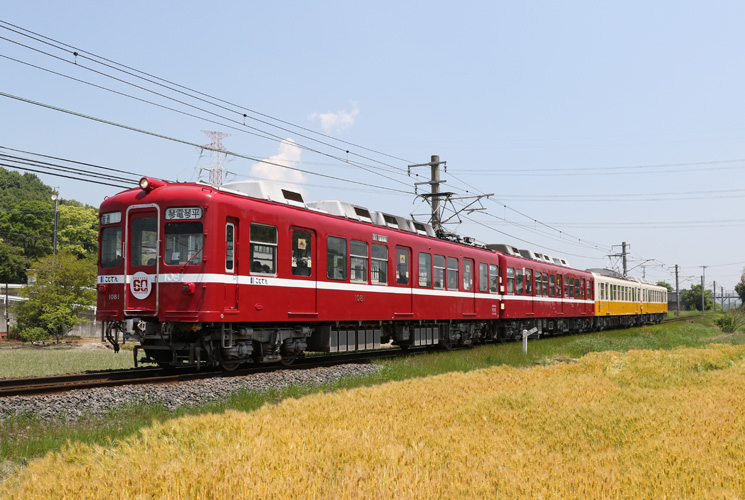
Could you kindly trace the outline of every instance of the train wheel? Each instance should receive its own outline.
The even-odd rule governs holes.
[[[236,370],[240,365],[242,361],[240,360],[232,360],[228,361],[220,361],[220,365],[223,370],[226,371],[231,372]]]
[[[229,360],[223,359],[222,351],[219,348],[217,351],[218,356],[218,360],[221,368],[225,371],[231,372],[236,370],[244,360]]]
[[[280,359],[281,364],[285,366],[289,366],[293,365],[296,360],[300,359],[300,360],[304,359],[304,352],[302,352],[302,353],[290,356],[282,356],[281,361]]]

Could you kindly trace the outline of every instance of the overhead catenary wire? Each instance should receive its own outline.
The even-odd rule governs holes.
[[[531,221],[566,237],[580,241],[583,241],[583,239],[556,228],[539,220],[521,212],[521,211],[515,209],[500,201],[490,197],[487,201],[503,206],[504,208],[513,212]],[[452,171],[450,175],[476,192],[482,194],[479,189],[475,188],[474,186],[452,174]],[[606,245],[602,245],[585,239],[584,242],[591,244],[599,249],[609,247]]]
[[[325,156],[399,183],[404,184],[403,182],[385,175],[362,163],[335,156],[296,142],[287,142],[285,138],[245,124],[208,110],[186,102],[126,81],[48,53],[35,48],[24,45],[4,37],[0,38],[22,46],[43,54],[114,80],[172,101],[244,127],[253,130],[254,132],[189,113],[99,85],[88,82],[7,56],[0,55],[1,57],[44,71],[110,92],[164,109],[202,120],[241,132],[250,134],[262,138],[287,144],[291,146]],[[403,176],[403,168],[395,170],[388,170]]]
[[[0,96],[5,97],[59,112],[102,123],[151,136],[194,147],[216,151],[227,155],[267,164],[312,175],[318,176],[335,180],[379,189],[388,191],[414,194],[407,191],[352,180],[306,170],[281,164],[264,159],[264,160],[230,151],[219,150],[180,139],[126,125],[62,108],[17,96],[0,91]]]
[[[221,102],[271,119],[314,134],[381,155],[402,161],[407,161],[388,154],[335,138],[326,134],[322,134],[307,128],[274,118],[269,115],[259,113],[242,106],[225,101],[171,82],[169,81],[129,67],[111,60],[96,55],[86,51],[58,41],[4,21],[0,19],[0,27],[55,48],[65,51],[66,53],[74,55],[76,60],[79,57],[129,75],[208,104],[235,113],[244,118],[249,118],[264,124],[320,143],[324,145],[367,160],[396,169],[402,172],[406,170],[402,167],[397,167],[375,159],[354,152],[348,149],[333,145],[328,143],[297,132],[254,117],[250,117],[246,114],[235,110],[193,95],[183,91],[144,77],[134,74],[131,70],[147,76],[190,91],[191,92],[207,97],[215,101]],[[65,60],[65,61],[98,73],[102,75],[142,89],[151,92],[162,95],[156,92],[134,84],[80,65],[75,62]],[[0,37],[18,45],[24,45],[12,40],[2,37]],[[53,44],[61,45],[75,51],[72,53],[68,50]],[[44,39],[35,38],[27,33],[31,33],[36,36]],[[115,66],[120,66],[131,71],[126,71]],[[26,46],[28,48],[32,50],[39,51],[40,50]],[[89,53],[93,58],[84,56]],[[7,26],[11,26],[17,29],[12,29]],[[51,56],[63,60],[57,56]],[[17,30],[25,31],[25,33]],[[174,99],[169,97],[165,98]]]

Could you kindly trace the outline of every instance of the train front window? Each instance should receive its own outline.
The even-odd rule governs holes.
[[[132,266],[146,266],[155,265],[157,257],[157,221],[155,217],[140,217],[132,220],[130,248],[129,258]]]
[[[165,224],[165,263],[171,265],[194,265],[201,264],[203,257],[203,226],[201,222],[188,221],[190,222],[173,222]]]
[[[101,237],[101,260],[100,264],[102,268],[117,267],[121,265],[122,247],[122,230],[120,226],[113,227],[107,227],[102,230]]]

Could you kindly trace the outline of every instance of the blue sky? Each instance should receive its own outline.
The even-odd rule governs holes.
[[[488,243],[506,243],[564,257],[579,268],[618,266],[606,255],[619,252],[622,241],[630,244],[630,274],[674,283],[673,265],[681,265],[681,289],[698,282],[705,265],[707,286],[733,288],[745,265],[742,201],[745,190],[745,69],[743,62],[745,3],[733,1],[393,2],[26,2],[5,4],[0,19],[49,38],[232,103],[228,110],[209,109],[242,121],[233,104],[291,123],[283,131],[252,119],[273,120],[249,113],[246,124],[278,136],[271,140],[258,137],[240,123],[213,123],[163,109],[12,61],[8,57],[203,117],[205,113],[86,70],[83,65],[112,76],[117,72],[80,57],[74,66],[74,57],[0,27],[0,47],[0,92],[197,144],[210,143],[202,129],[232,134],[222,142],[228,150],[251,158],[284,161],[303,170],[377,186],[373,187],[271,167],[243,158],[231,158],[225,165],[237,181],[267,176],[300,189],[308,200],[339,199],[394,214],[425,213],[413,194],[413,183],[426,179],[406,177],[406,165],[427,162],[434,153],[448,162],[443,189],[463,194],[494,193],[484,212],[471,214],[452,230]],[[0,145],[157,177],[186,181],[197,179],[196,167],[206,162],[195,147],[92,121],[4,96],[0,98]],[[61,196],[96,205],[119,189],[40,174],[45,183],[59,187]],[[13,42],[51,52],[64,60],[52,58]],[[363,163],[364,170],[337,158]],[[200,104],[165,90],[168,96]]]

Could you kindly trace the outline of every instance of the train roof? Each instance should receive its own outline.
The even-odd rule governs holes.
[[[261,181],[239,181],[218,185],[208,184],[217,190],[243,195],[254,198],[287,204],[298,207],[377,225],[419,234],[425,236],[436,237],[435,231],[431,225],[400,216],[377,211],[371,211],[364,207],[337,200],[329,200],[305,202],[301,193],[283,188],[274,184]]]
[[[642,284],[647,286],[665,288],[661,286],[656,284],[656,282],[648,280],[643,278],[635,277],[625,277],[620,273],[616,271],[608,269],[600,268],[594,268],[592,269],[588,269],[588,271],[596,275],[600,276]]]
[[[547,254],[537,252],[527,249],[519,249],[513,246],[504,244],[486,244],[487,248],[507,255],[524,258],[548,264],[556,265],[564,267],[571,267],[568,262],[568,261],[562,258],[554,258]]]

